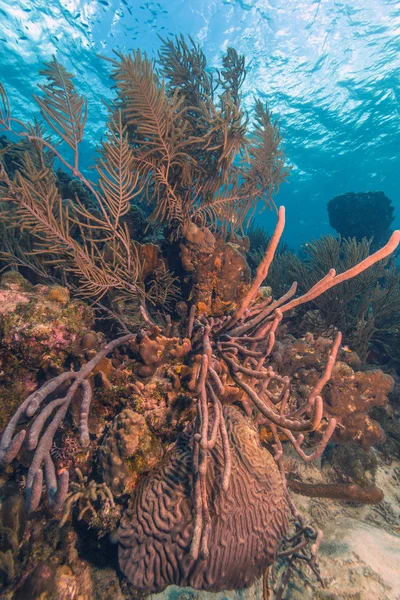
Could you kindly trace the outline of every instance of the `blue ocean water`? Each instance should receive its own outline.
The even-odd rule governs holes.
[[[285,238],[292,248],[330,231],[326,204],[333,196],[350,191],[382,190],[391,198],[397,210],[394,226],[400,226],[400,3],[396,0],[299,0],[295,2],[280,0],[162,0],[158,2],[129,0],[0,0],[0,78],[10,96],[15,116],[31,117],[37,109],[31,100],[38,80],[37,71],[54,54],[66,67],[77,75],[77,87],[89,98],[89,117],[83,149],[84,162],[89,166],[96,145],[102,135],[106,112],[101,100],[109,95],[108,66],[97,55],[111,56],[113,49],[125,52],[138,47],[155,57],[160,44],[159,35],[189,34],[201,44],[211,66],[219,66],[222,52],[229,46],[233,46],[248,59],[248,75],[244,89],[246,102],[250,107],[254,95],[267,100],[274,114],[279,117],[288,162],[293,166],[289,181],[279,192],[276,203],[286,205],[288,214]],[[274,215],[265,213],[259,219],[268,227],[272,226]]]

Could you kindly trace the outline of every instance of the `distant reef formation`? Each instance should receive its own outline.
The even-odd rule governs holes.
[[[328,202],[328,211],[330,224],[343,238],[354,237],[360,242],[365,236],[368,240],[373,237],[373,250],[386,243],[390,236],[391,231],[390,227],[394,219],[394,207],[390,199],[381,191],[372,191],[370,192],[350,192],[335,197]]]

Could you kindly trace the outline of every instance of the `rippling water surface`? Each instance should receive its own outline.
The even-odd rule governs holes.
[[[159,2],[122,0],[0,0],[0,77],[10,94],[15,114],[26,117],[35,108],[30,98],[35,91],[38,68],[53,54],[78,76],[78,86],[89,98],[90,114],[84,150],[85,161],[90,162],[95,142],[102,133],[105,115],[100,99],[109,95],[107,66],[96,54],[111,56],[113,49],[124,51],[139,47],[154,57],[160,44],[159,35],[190,34],[201,43],[211,65],[218,65],[223,50],[232,45],[248,59],[248,75],[245,88],[245,99],[250,105],[254,94],[266,99],[275,114],[279,116],[289,162],[294,166],[288,183],[281,189],[277,201],[286,205],[288,210],[287,241],[294,246],[329,231],[326,204],[332,196],[348,191],[383,190],[395,203],[397,210],[396,226],[400,224],[400,2],[396,0],[163,0]],[[261,217],[268,225],[273,222],[271,214]]]

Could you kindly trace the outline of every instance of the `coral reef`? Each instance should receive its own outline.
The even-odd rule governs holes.
[[[400,233],[396,231],[386,246],[357,265],[338,275],[332,270],[303,296],[294,299],[295,285],[280,299],[260,296],[259,291],[269,269],[284,226],[284,211],[281,207],[276,230],[253,281],[230,316],[209,318],[193,304],[177,324],[168,318],[158,326],[144,307],[140,307],[145,328],[109,343],[82,365],[79,371],[70,371],[56,376],[25,399],[4,431],[0,446],[2,465],[10,463],[20,451],[26,439],[30,450],[34,451],[27,478],[26,499],[28,510],[37,510],[41,499],[43,477],[46,483],[49,505],[57,510],[67,501],[67,507],[90,500],[79,508],[81,516],[88,511],[96,521],[96,510],[89,502],[102,502],[107,496],[109,487],[80,475],[68,494],[68,471],[56,472],[50,451],[54,438],[73,401],[78,401],[77,420],[81,444],[86,447],[90,441],[88,419],[93,393],[89,378],[110,354],[125,345],[133,354],[131,365],[137,379],[132,388],[135,394],[135,404],[144,410],[148,427],[162,438],[172,415],[179,413],[174,428],[187,426],[163,461],[134,487],[130,509],[124,515],[119,535],[121,564],[136,588],[147,593],[173,582],[183,583],[181,566],[191,562],[192,585],[217,590],[219,585],[239,585],[235,578],[240,554],[230,554],[224,564],[225,580],[221,570],[213,577],[205,575],[204,564],[208,561],[219,570],[222,563],[216,560],[220,539],[212,537],[225,520],[216,516],[221,506],[221,515],[244,509],[241,503],[244,477],[258,477],[260,453],[276,467],[260,488],[249,481],[244,488],[275,490],[269,494],[256,493],[265,496],[265,515],[275,515],[277,521],[272,520],[262,533],[256,533],[258,564],[265,568],[276,556],[305,561],[318,577],[317,552],[321,539],[321,534],[308,525],[292,503],[286,487],[283,440],[288,440],[302,460],[308,462],[320,456],[348,413],[349,403],[341,413],[323,400],[324,390],[336,369],[343,373],[341,363],[335,364],[341,341],[340,333],[330,349],[326,340],[320,341],[319,370],[309,369],[300,385],[294,375],[280,375],[276,369],[285,364],[282,340],[276,344],[280,324],[285,313],[366,269],[385,257],[398,246]],[[174,535],[167,489],[172,485],[179,489],[185,511],[178,554],[163,559],[162,564],[151,562],[137,574],[132,546],[137,536],[149,556],[168,550],[159,548],[158,530]],[[255,424],[270,431],[273,456],[261,449],[256,453],[257,431]],[[142,508],[150,502],[153,521],[144,531],[142,518],[151,523],[137,508],[137,501]],[[309,455],[303,447],[305,432],[314,432],[314,447]],[[375,373],[370,376],[381,377],[382,400],[392,384],[391,379]],[[20,422],[39,412],[29,429],[19,427]],[[287,538],[284,534],[289,520],[297,533]],[[248,569],[249,585],[261,571]],[[161,398],[157,397],[157,382],[166,383]],[[361,404],[369,392],[367,372]],[[153,484],[160,503],[153,504]],[[244,418],[238,410],[247,414],[246,426],[239,426]],[[288,354],[297,361],[299,348]],[[240,536],[239,521],[235,521],[235,534]],[[255,460],[242,470],[248,456]],[[355,373],[345,364],[350,379]],[[315,342],[310,335],[303,345]],[[135,421],[144,427],[144,421],[135,416]],[[237,408],[223,407],[234,402]],[[368,445],[372,440],[366,436],[364,443]],[[370,404],[378,402],[375,395]],[[248,531],[245,538],[253,539]]]
[[[18,142],[0,141],[1,267],[8,267],[0,286],[1,381],[10,401],[0,416],[4,429],[0,443],[0,460],[6,486],[15,479],[25,495],[25,509],[20,502],[19,517],[1,530],[0,569],[4,587],[27,598],[28,591],[46,599],[53,587],[58,598],[91,595],[91,566],[77,555],[79,544],[109,568],[107,533],[112,531],[129,596],[156,592],[171,584],[213,591],[248,586],[263,575],[265,599],[268,593],[269,565],[283,565],[283,575],[277,585],[276,598],[282,598],[290,577],[303,564],[320,583],[318,553],[323,535],[294,504],[290,491],[375,503],[383,497],[378,482],[361,480],[358,471],[368,472],[366,459],[346,474],[336,459],[339,481],[306,483],[288,475],[288,448],[304,465],[324,457],[329,443],[356,443],[366,450],[383,439],[383,431],[368,411],[384,408],[394,380],[377,370],[357,371],[361,361],[344,347],[337,326],[356,329],[366,348],[398,303],[398,275],[386,262],[400,243],[398,230],[381,249],[370,255],[370,243],[327,239],[311,246],[309,265],[294,261],[280,244],[286,216],[281,206],[276,229],[268,239],[253,230],[250,239],[242,237],[260,203],[275,208],[272,196],[288,175],[279,131],[266,106],[256,100],[252,124],[241,104],[241,90],[246,72],[244,59],[229,47],[222,59],[222,69],[211,71],[199,46],[182,38],[163,41],[157,67],[139,51],[110,61],[116,94],[96,165],[97,179],[93,182],[81,171],[80,148],[88,109],[71,76],[55,58],[41,71],[46,79],[36,100],[45,123],[62,144],[52,141],[41,124],[27,125],[13,117],[7,95],[0,83],[0,127]],[[308,333],[311,315],[319,317],[333,341]],[[286,285],[282,265],[290,265],[299,282]],[[301,322],[307,333],[301,339],[294,338],[292,325]],[[329,319],[333,297],[336,301],[338,321]],[[250,242],[252,275],[246,259]],[[66,172],[53,170],[56,158]],[[306,316],[303,306],[311,302],[312,311]],[[5,511],[15,491],[2,502]],[[94,309],[104,320],[94,322]],[[88,300],[90,308],[74,296]]]
[[[78,521],[87,520],[89,527],[96,528],[99,538],[114,530],[120,518],[120,510],[115,504],[111,490],[106,483],[97,483],[93,480],[88,481],[88,478],[83,476],[82,472],[77,467],[76,471],[77,481],[70,484],[70,490],[65,499],[62,517],[58,526],[63,528],[74,508],[76,504],[79,508]]]
[[[3,483],[1,487],[0,531],[0,588],[2,598],[73,598],[77,591],[85,598],[91,598],[91,586],[90,573],[86,565],[79,558],[75,547],[78,536],[73,532],[60,529],[47,518],[29,519],[24,508],[24,503],[15,482]]]
[[[387,241],[391,233],[390,227],[394,219],[394,207],[391,201],[383,192],[377,191],[373,192],[349,192],[331,199],[328,203],[328,211],[330,224],[342,237],[347,238],[355,237],[359,242],[364,238],[370,239],[373,238],[372,247],[375,250]]]
[[[247,284],[248,270],[245,258],[230,244],[226,244],[223,235],[241,229],[244,221],[250,221],[258,202],[273,207],[272,196],[288,175],[278,126],[261,100],[256,102],[252,129],[248,130],[247,116],[241,106],[241,89],[246,73],[244,58],[228,47],[215,83],[200,47],[193,42],[189,45],[183,37],[163,42],[156,71],[152,62],[138,51],[111,61],[117,97],[111,104],[107,131],[96,166],[98,182],[89,180],[81,171],[79,149],[83,138],[87,113],[87,102],[77,91],[71,74],[54,58],[41,73],[48,81],[40,87],[41,95],[35,97],[46,125],[72,150],[73,160],[69,161],[41,126],[33,127],[13,118],[5,89],[0,85],[0,126],[20,143],[10,143],[2,149],[0,165],[0,195],[3,229],[13,228],[0,249],[0,259],[41,276],[49,268],[53,276],[67,279],[69,287],[107,314],[117,312],[122,323],[144,302],[162,309],[177,295],[176,277],[185,278],[194,301],[210,306],[209,294],[215,292],[222,307],[230,308],[237,292],[236,277]],[[139,241],[138,226],[131,226],[134,201],[148,204],[151,213],[146,220],[164,229],[165,243],[181,242],[182,263],[175,256],[174,274],[168,271],[168,261],[146,262]],[[211,256],[214,236],[210,229],[219,230],[215,257]],[[67,172],[53,170],[54,157]],[[16,151],[19,157],[16,165],[10,158]]]
[[[38,370],[42,371],[40,378],[53,376],[68,367],[67,363],[71,354],[75,352],[83,333],[92,328],[94,320],[93,310],[78,299],[70,300],[68,290],[57,286],[32,285],[17,271],[7,271],[0,279],[0,381],[2,388],[2,403],[0,413],[0,426],[2,430],[12,414],[20,404],[21,397],[35,390],[38,384]]]
[[[89,411],[93,395],[91,386],[87,379],[93,370],[110,352],[123,343],[133,339],[133,334],[128,334],[122,338],[108,344],[77,372],[71,371],[63,373],[45,383],[42,387],[32,393],[22,402],[3,433],[0,446],[0,462],[6,464],[12,461],[21,449],[26,437],[29,450],[36,450],[27,475],[26,492],[27,506],[30,511],[35,510],[41,501],[43,477],[45,477],[47,487],[48,501],[56,510],[64,504],[68,491],[69,475],[68,471],[63,471],[57,476],[51,453],[54,437],[58,429],[63,422],[70,406],[76,394],[80,393],[79,425],[80,439],[82,447],[88,446],[90,442],[88,423]],[[47,398],[60,389],[58,397],[45,406],[30,429],[27,437],[27,429],[22,429],[14,436],[15,431],[21,419],[25,417],[32,417]],[[65,395],[62,395],[66,385],[70,384]],[[53,415],[53,420],[48,424],[48,418]]]
[[[185,271],[191,274],[192,284],[191,300],[203,312],[217,316],[229,310],[240,297],[250,280],[250,271],[245,258],[238,245],[231,242],[225,243],[221,235],[214,235],[207,227],[199,228],[192,222],[183,232],[183,240],[181,244],[181,253],[182,265]]]
[[[23,537],[26,525],[24,516],[22,500],[20,496],[15,494],[10,496],[7,500],[2,502],[0,518],[0,576],[3,580],[4,584],[9,584],[14,580],[21,541]]]
[[[36,368],[43,367],[44,361],[61,366],[66,358],[73,350],[82,333],[92,328],[94,321],[93,311],[83,302],[70,299],[68,290],[60,286],[31,286],[18,272],[8,271],[2,277],[0,281],[0,317],[1,355],[5,361],[9,355],[17,357],[25,367]]]
[[[385,440],[385,435],[379,424],[368,415],[373,407],[386,405],[388,401],[388,394],[393,388],[393,380],[391,376],[385,374],[381,371],[373,370],[355,373],[350,368],[339,363],[333,371],[330,384],[326,389],[326,414],[335,415],[336,419],[342,424],[343,428],[338,428],[333,439],[340,443],[346,441],[358,441],[365,450]]]
[[[59,168],[55,171],[56,179],[56,184],[62,199],[65,200],[72,200],[77,197],[82,204],[95,206],[94,198],[90,191],[79,179],[75,178],[67,172]]]

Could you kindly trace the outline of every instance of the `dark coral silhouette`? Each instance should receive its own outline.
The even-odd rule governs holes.
[[[373,238],[372,245],[373,251],[388,241],[391,232],[390,227],[394,219],[394,207],[390,199],[381,191],[370,192],[349,192],[331,199],[328,203],[328,211],[330,224],[343,238],[350,238],[354,237],[360,242],[364,237],[368,239]]]

